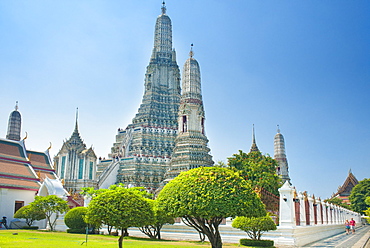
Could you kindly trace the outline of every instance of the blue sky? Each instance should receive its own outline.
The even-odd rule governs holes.
[[[370,1],[249,1],[244,0],[226,1],[166,0],[167,12],[172,21],[174,46],[177,52],[177,61],[181,69],[188,56],[190,44],[194,43],[195,56],[201,67],[203,96],[206,114],[206,130],[214,161],[224,160],[240,150],[249,151],[252,138],[252,125],[255,124],[257,145],[263,153],[273,154],[273,141],[278,123],[285,138],[291,180],[296,189],[327,198],[343,183],[350,168],[359,181],[370,176],[370,96]],[[0,136],[5,138],[9,115],[18,100],[23,123],[22,136],[28,133],[27,149],[44,151],[52,143],[51,155],[56,155],[64,140],[69,138],[74,128],[76,107],[79,107],[79,131],[87,146],[93,145],[97,156],[106,157],[114,141],[117,129],[126,127],[134,116],[142,100],[145,70],[151,54],[155,21],[160,12],[161,1],[146,0],[138,1],[105,1],[83,0],[77,1],[5,0],[0,2],[0,85],[1,89]]]

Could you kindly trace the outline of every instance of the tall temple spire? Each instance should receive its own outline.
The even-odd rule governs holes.
[[[175,146],[171,161],[169,170],[166,174],[166,179],[171,179],[177,176],[181,171],[185,171],[202,166],[213,166],[214,163],[210,154],[209,155],[210,150],[208,147],[208,140],[205,134],[205,115],[201,92],[201,85],[200,68],[197,60],[193,58],[193,45],[192,43],[189,57],[183,66],[182,89],[183,89],[181,97],[179,112],[179,117],[178,121],[179,125],[178,130],[178,135],[175,141]]]
[[[250,150],[250,152],[254,152],[258,151],[259,152],[258,146],[257,146],[255,138],[255,131],[254,124],[253,124],[252,139],[252,144]]]
[[[288,164],[286,156],[285,147],[285,143],[284,138],[280,131],[279,124],[277,127],[277,134],[275,135],[274,142],[274,158],[278,163],[277,173],[282,179],[284,184],[285,180],[286,181],[290,182],[290,180],[288,168]]]
[[[166,8],[164,0],[162,3],[162,9],[161,7],[162,13],[162,15],[166,14]]]
[[[18,100],[16,103],[15,109],[10,115],[8,125],[8,129],[6,137],[6,139],[14,140],[19,141],[21,140],[20,134],[21,132],[21,116],[18,110]]]
[[[80,136],[78,128],[78,109],[77,107],[76,112],[75,128],[69,140],[69,143],[75,145],[79,145],[83,144],[83,142]]]
[[[178,114],[181,94],[180,77],[180,71],[176,61],[176,54],[172,46],[172,27],[171,20],[166,13],[166,7],[163,1],[160,15],[156,19],[153,48],[149,63],[146,69],[144,89],[144,95],[140,106],[137,113],[130,124],[124,129],[119,128],[116,137],[116,141],[111,149],[109,156],[110,160],[102,161],[98,166],[98,173],[101,173],[101,182],[111,184],[118,182],[127,185],[132,185],[145,187],[153,189],[158,188],[169,165],[174,146],[174,142],[177,135],[178,125]],[[109,170],[103,172],[107,167],[114,168],[118,168],[113,171],[118,172],[116,177],[108,177]],[[103,181],[111,178],[115,181]]]
[[[172,55],[172,28],[171,19],[167,16],[165,3],[163,1],[162,5],[162,9],[161,7],[162,13],[157,18],[155,28],[154,42],[154,46],[152,56],[152,60],[161,58],[164,59],[171,59]]]
[[[75,128],[75,132],[78,132],[78,106],[76,109],[76,115]]]

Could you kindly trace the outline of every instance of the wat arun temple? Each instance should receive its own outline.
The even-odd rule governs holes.
[[[130,124],[124,129],[119,129],[108,159],[100,159],[97,166],[98,184],[99,188],[105,188],[112,184],[122,183],[128,186],[139,186],[154,190],[158,189],[183,171],[202,166],[213,166],[214,163],[208,147],[208,140],[205,134],[205,113],[202,98],[200,68],[192,50],[192,46],[187,60],[184,65],[181,79],[179,67],[176,60],[176,52],[172,45],[172,27],[171,20],[166,13],[166,7],[164,2],[161,9],[161,14],[157,17],[154,36],[154,45],[149,64],[146,69],[145,80],[145,89],[143,99],[137,113]]]

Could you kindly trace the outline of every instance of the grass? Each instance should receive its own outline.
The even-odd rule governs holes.
[[[53,232],[30,230],[11,230],[0,230],[0,248],[32,248],[36,247],[49,248],[80,248],[84,247],[97,248],[118,248],[118,237],[103,235],[89,235],[87,245],[84,243],[86,236],[82,234],[71,234],[63,232]],[[208,242],[203,243],[191,241],[181,241],[161,240],[161,241],[142,238],[126,237],[123,243],[123,248],[142,248],[146,247],[155,248],[167,248],[194,247],[198,248],[205,247],[212,247]],[[223,248],[237,247],[239,244],[223,244]],[[17,236],[13,234],[17,232]]]

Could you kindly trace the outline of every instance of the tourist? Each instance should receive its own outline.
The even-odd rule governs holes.
[[[352,217],[350,221],[349,222],[351,231],[352,229],[352,234],[356,233],[355,232],[355,226],[356,224],[355,219],[354,221]]]
[[[2,225],[7,229],[8,229],[7,222],[6,218],[8,217],[4,216],[3,217],[3,218],[0,222],[0,227]]]
[[[345,227],[346,235],[348,235],[350,231],[350,224],[348,220],[346,220],[345,223]]]

